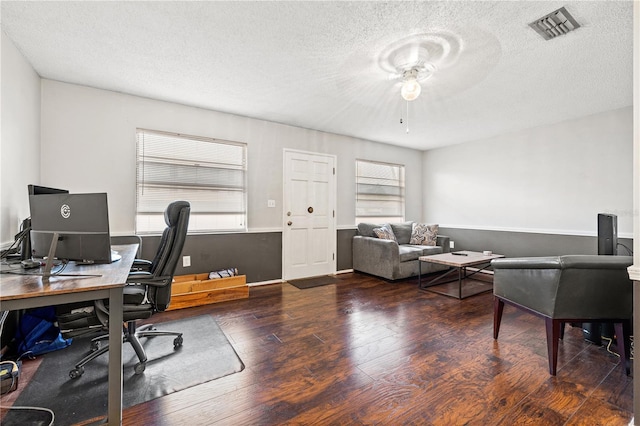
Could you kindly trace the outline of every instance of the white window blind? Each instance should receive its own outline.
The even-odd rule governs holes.
[[[191,208],[189,232],[198,232],[246,229],[246,145],[241,143],[140,129],[137,129],[137,172],[136,233],[140,234],[161,232],[165,228],[164,211],[170,202],[177,200],[185,200],[190,202]]]
[[[356,224],[360,222],[372,222],[376,223],[393,222],[404,222],[405,200],[405,189],[404,166],[363,160],[356,160]]]

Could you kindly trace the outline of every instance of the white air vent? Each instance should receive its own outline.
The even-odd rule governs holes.
[[[580,27],[580,26],[564,7],[563,7],[529,24],[532,28],[542,36],[545,40],[549,40],[558,36],[568,33],[568,32]]]

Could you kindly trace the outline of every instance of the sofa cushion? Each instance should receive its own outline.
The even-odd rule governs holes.
[[[372,231],[376,228],[378,228],[382,225],[380,224],[366,223],[359,223],[358,226],[358,235],[368,237],[377,237],[375,233]]]
[[[403,262],[416,260],[423,255],[423,248],[418,246],[404,245],[399,245],[399,256],[400,262]]]
[[[417,245],[436,246],[437,236],[439,225],[437,224],[432,224],[414,223],[412,229],[411,235],[409,243],[412,244]]]
[[[414,245],[409,245],[409,247],[413,247],[421,250],[422,253],[421,256],[425,256],[439,254],[443,253],[443,247],[439,246]]]
[[[376,228],[373,229],[373,231],[376,236],[381,239],[390,240],[397,242],[396,238],[392,229],[388,224],[385,224],[380,227]]]
[[[410,222],[396,223],[392,223],[390,224],[396,238],[398,244],[409,244],[409,242],[411,237],[412,229],[413,222],[409,221]]]

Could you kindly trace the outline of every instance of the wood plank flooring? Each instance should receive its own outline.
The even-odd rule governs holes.
[[[560,345],[557,377],[549,376],[543,320],[506,305],[498,341],[492,338],[493,295],[488,293],[460,300],[417,289],[417,278],[393,284],[361,273],[340,274],[338,284],[300,290],[288,283],[250,288],[250,298],[161,313],[152,318],[155,323],[204,314],[213,315],[247,367],[244,371],[132,407],[123,411],[123,425],[530,425],[628,425],[633,415],[633,379],[626,376],[618,358],[607,350],[584,341],[581,329],[568,327]],[[38,365],[37,360],[23,370],[21,382],[28,381]],[[18,391],[3,396],[3,405],[11,403]],[[185,341],[183,351],[199,343]],[[208,367],[194,364],[193,368],[203,369]]]
[[[492,293],[486,293],[462,301],[416,289],[417,279],[391,283],[358,273],[338,275],[339,284],[300,290],[288,284],[252,287],[249,299],[163,313],[154,317],[156,322],[192,315],[212,314],[246,365],[244,371],[124,410],[124,425],[237,425],[324,424],[517,425],[627,425],[632,417],[632,378],[626,376],[618,358],[603,348],[583,341],[581,329],[568,327],[560,347],[558,375],[549,377],[543,320],[507,306],[503,318],[500,337],[496,342],[492,337]],[[184,350],[198,342],[185,342]]]

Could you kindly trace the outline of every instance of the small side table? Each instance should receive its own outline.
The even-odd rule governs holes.
[[[463,299],[469,297],[492,290],[491,284],[474,279],[472,283],[466,283],[464,294],[462,284],[463,280],[468,279],[477,273],[487,268],[490,264],[491,260],[505,257],[504,255],[496,254],[486,255],[480,252],[466,251],[457,251],[452,253],[445,253],[419,257],[419,266],[418,285],[419,289],[434,292],[459,299]],[[421,268],[422,262],[426,262],[449,266],[450,269],[434,279],[423,285],[421,277]],[[441,286],[456,281],[458,282],[457,290],[452,286],[436,289],[435,286]],[[447,281],[442,281],[447,277],[457,271],[458,277]],[[471,266],[480,267],[479,269],[469,274],[466,269]]]

